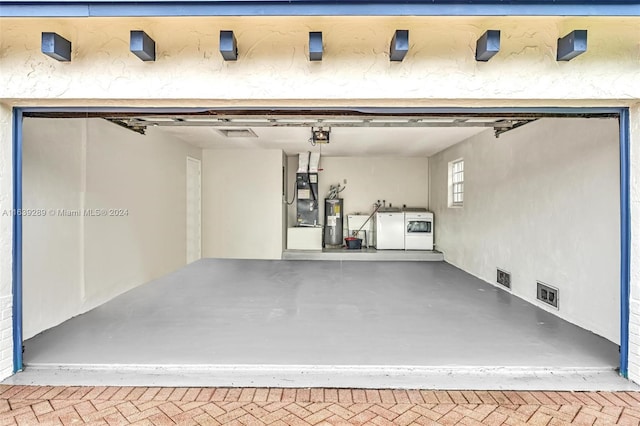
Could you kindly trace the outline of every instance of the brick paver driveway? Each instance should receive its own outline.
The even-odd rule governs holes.
[[[105,387],[49,387],[0,385],[0,425],[13,424],[95,424],[122,425],[127,424],[150,425],[210,425],[227,424],[248,425],[257,424],[287,425],[332,424],[417,425],[479,425],[512,425],[523,424],[546,425],[578,424],[583,425],[613,424],[640,425],[640,392],[530,392],[484,391],[367,390],[355,389],[181,388]]]

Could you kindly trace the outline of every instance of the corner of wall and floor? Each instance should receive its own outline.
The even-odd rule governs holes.
[[[40,217],[24,217],[23,248],[23,338],[28,339],[79,314],[86,312],[127,291],[184,266],[186,261],[186,229],[180,225],[186,223],[186,156],[201,158],[201,150],[181,141],[151,131],[143,136],[99,119],[77,119],[25,118],[23,125],[23,208],[73,212],[107,208],[126,209],[126,214],[105,218],[76,215],[50,214]],[[161,235],[156,231],[163,227],[168,229]]]
[[[536,305],[536,281],[558,286],[563,299],[560,308],[549,312],[606,338],[620,345],[620,212],[619,135],[616,119],[600,120],[577,118],[546,118],[504,135],[498,140],[489,132],[483,132],[432,157],[432,177],[431,206],[436,216],[436,243],[448,262],[487,282],[494,282],[496,267],[511,272],[511,293]],[[457,209],[447,207],[447,163],[458,158],[465,158],[465,207]],[[584,244],[585,230],[599,221],[600,225],[589,234],[589,244]],[[603,294],[595,299],[592,294]]]

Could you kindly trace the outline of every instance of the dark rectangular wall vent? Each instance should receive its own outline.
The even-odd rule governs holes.
[[[509,289],[511,288],[511,282],[510,273],[500,269],[497,269],[497,280],[496,278],[497,283]]]
[[[559,290],[546,284],[537,281],[537,299],[557,309],[558,309]]]

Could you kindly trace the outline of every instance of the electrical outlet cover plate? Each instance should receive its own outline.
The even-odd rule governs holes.
[[[496,279],[497,283],[509,289],[511,288],[511,286],[510,273],[500,269],[497,269],[497,277]]]
[[[559,290],[556,288],[540,282],[537,282],[537,299],[559,310],[558,302]]]

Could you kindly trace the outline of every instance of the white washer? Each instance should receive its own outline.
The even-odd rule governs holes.
[[[381,250],[390,249],[405,250],[404,225],[404,212],[377,212],[375,216],[376,220],[376,249]]]
[[[404,242],[405,250],[433,250],[433,212],[404,212]]]

